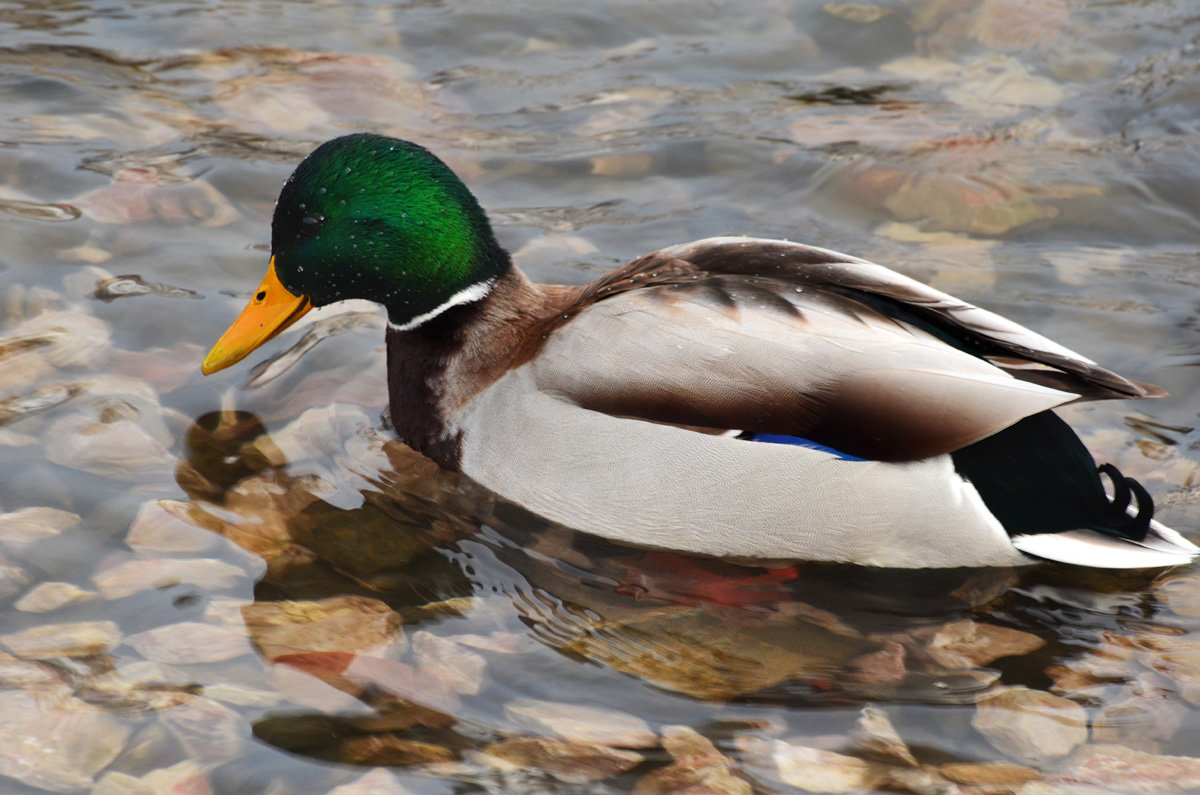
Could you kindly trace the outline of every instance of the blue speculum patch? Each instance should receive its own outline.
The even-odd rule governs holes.
[[[741,440],[773,444],[781,444],[804,447],[825,452],[840,459],[850,461],[865,461],[866,459],[852,455],[804,438],[786,435],[746,432],[737,436]]]

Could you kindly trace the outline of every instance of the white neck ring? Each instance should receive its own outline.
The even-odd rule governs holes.
[[[496,279],[492,278],[469,286],[451,296],[447,301],[429,311],[414,317],[402,324],[387,323],[390,329],[396,331],[406,331],[414,329],[435,318],[453,307],[480,300],[488,295]]]

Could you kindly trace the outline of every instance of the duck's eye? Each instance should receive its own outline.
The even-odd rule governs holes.
[[[311,236],[317,233],[321,229],[325,217],[309,214],[302,216],[299,222],[299,230],[301,235],[306,236]]]

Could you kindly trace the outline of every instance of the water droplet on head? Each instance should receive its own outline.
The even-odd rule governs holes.
[[[327,189],[326,187],[322,187],[319,189],[319,193],[323,195],[327,193]]]

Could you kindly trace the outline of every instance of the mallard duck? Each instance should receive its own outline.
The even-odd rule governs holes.
[[[231,366],[314,308],[358,297],[386,308],[390,417],[397,436],[427,456],[554,522],[624,543],[719,557],[832,561],[891,567],[1015,566],[1045,559],[1105,567],[1151,567],[1186,563],[1200,549],[1154,519],[1151,496],[1110,464],[1099,466],[1053,407],[1081,400],[1159,397],[1159,387],[1128,380],[1031,330],[876,264],[832,251],[780,240],[721,236],[663,248],[585,286],[536,285],[511,263],[474,195],[441,160],[417,144],[371,134],[352,134],[324,143],[302,161],[283,187],[273,216],[271,265],[254,296],[202,363],[206,374]]]

